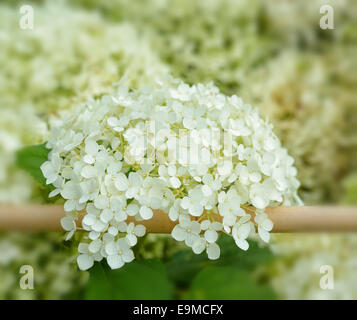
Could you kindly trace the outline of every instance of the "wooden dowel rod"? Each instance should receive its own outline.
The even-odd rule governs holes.
[[[327,206],[302,206],[298,207],[269,207],[266,211],[270,219],[273,221],[274,225],[272,232],[278,233],[297,232],[321,232],[325,231],[332,232],[342,232],[357,231],[357,207]]]
[[[309,232],[332,231],[357,231],[357,207],[301,206],[303,207],[270,207],[265,210],[274,225],[272,232],[278,233],[285,232]],[[23,231],[27,232],[46,231],[61,231],[60,219],[64,216],[64,211],[63,206],[53,205],[25,205],[21,206],[0,206],[0,231]],[[157,233],[170,233],[176,223],[171,221],[166,214],[160,211],[155,211],[153,218],[149,220],[139,222],[146,226],[148,232]]]

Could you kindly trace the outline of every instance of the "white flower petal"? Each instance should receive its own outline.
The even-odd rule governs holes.
[[[140,175],[138,173],[134,172],[130,172],[129,177],[128,179],[130,184],[135,187],[140,187],[141,185],[142,180]]]
[[[203,230],[207,230],[211,224],[210,220],[203,220],[201,223],[201,229]]]
[[[246,239],[248,236],[250,232],[250,224],[246,223],[244,224],[239,227],[237,232],[238,232],[240,238],[242,239]]]
[[[237,246],[243,250],[245,251],[248,250],[249,246],[249,243],[244,239],[236,239],[235,241]]]
[[[94,265],[94,261],[93,257],[86,254],[80,254],[77,258],[77,263],[80,270],[87,270],[93,266]]]
[[[267,231],[271,231],[273,227],[273,222],[271,220],[267,219],[266,218],[262,224],[262,227]]]
[[[139,212],[139,208],[138,205],[132,203],[128,205],[127,210],[128,211],[126,211],[129,216],[134,216]]]
[[[85,145],[85,149],[86,153],[92,155],[97,153],[98,151],[98,144],[93,140],[87,140]]]
[[[268,243],[270,239],[270,233],[262,228],[260,227],[258,227],[258,233],[260,237],[264,242]]]
[[[142,206],[140,209],[140,213],[141,217],[145,220],[151,219],[153,216],[153,211],[149,208],[145,206]]]
[[[108,265],[109,265],[111,269],[116,269],[121,268],[124,264],[124,262],[121,256],[117,255],[109,255],[107,258]]]
[[[146,231],[146,229],[144,225],[141,225],[139,224],[135,226],[134,231],[135,235],[139,237],[141,237],[145,235]]]
[[[109,202],[107,197],[103,195],[99,195],[94,201],[94,204],[97,209],[104,209],[108,207]]]
[[[83,161],[88,164],[94,164],[95,162],[95,158],[91,155],[86,155],[83,157]]]
[[[169,211],[169,217],[172,221],[176,221],[178,218],[179,217],[179,213],[177,209],[173,207],[171,207]]]
[[[209,186],[205,185],[202,186],[202,191],[205,196],[207,197],[211,195],[213,193],[211,188]]]
[[[92,227],[94,231],[101,232],[103,232],[105,229],[107,225],[107,224],[99,220],[96,220]]]
[[[64,209],[66,212],[70,212],[76,210],[76,207],[77,201],[73,200],[67,200],[64,205]]]
[[[137,242],[137,237],[135,235],[131,234],[127,234],[126,237],[127,240],[130,246],[135,246]]]
[[[122,255],[123,260],[128,263],[134,260],[135,256],[134,258],[134,255],[133,251],[129,249],[130,250],[125,250]]]
[[[82,222],[83,223],[89,226],[93,225],[96,221],[97,220],[96,216],[95,216],[91,214],[88,214],[83,217]]]
[[[78,252],[83,254],[87,254],[89,253],[88,248],[89,245],[86,243],[79,243],[78,248]]]
[[[49,198],[51,198],[56,196],[60,193],[60,189],[57,189],[53,190],[51,193],[50,191]]]
[[[201,238],[199,239],[193,243],[192,248],[192,249],[195,254],[199,254],[203,252],[206,247],[205,244],[205,240]]]
[[[118,251],[117,244],[113,241],[108,243],[105,246],[105,252],[109,255],[115,255]]]
[[[203,207],[200,203],[196,203],[191,207],[189,209],[189,213],[192,215],[197,217],[202,215],[203,211]]]
[[[97,169],[94,167],[89,165],[87,166],[86,166],[82,169],[81,174],[84,178],[89,179],[96,177],[98,174]]]
[[[89,244],[88,248],[89,252],[93,253],[97,253],[101,248],[102,244],[101,240],[98,239],[93,241]]]
[[[213,243],[208,246],[206,251],[207,251],[208,258],[211,260],[215,260],[219,258],[220,254],[220,250],[219,246],[215,243]]]
[[[68,217],[63,217],[61,220],[61,225],[64,230],[69,231],[70,231],[76,228],[76,224],[75,224],[74,220]]]
[[[120,191],[125,191],[127,190],[129,186],[129,182],[127,178],[123,173],[119,173],[116,178],[115,181],[115,187]]]
[[[185,240],[186,236],[186,232],[185,231],[181,226],[177,225],[176,225],[172,231],[172,233],[171,234],[174,239],[178,241],[182,241]]]
[[[104,209],[101,214],[100,216],[101,220],[105,223],[107,223],[113,218],[113,214],[111,210],[107,209]]]
[[[180,187],[181,185],[181,181],[176,177],[171,177],[169,180],[172,187],[176,189]]]
[[[198,234],[201,230],[201,224],[196,221],[192,221],[190,227],[191,232],[196,233]]]
[[[70,181],[65,184],[63,189],[61,192],[62,197],[65,199],[73,199],[78,193],[78,187],[74,182]]]
[[[207,230],[206,232],[205,230],[204,236],[207,242],[212,243],[213,243],[218,239],[218,235],[216,231],[214,230]]]

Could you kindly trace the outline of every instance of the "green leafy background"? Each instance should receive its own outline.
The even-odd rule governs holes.
[[[306,204],[357,204],[357,144],[356,79],[357,7],[355,1],[323,0],[335,8],[335,30],[320,30],[319,25],[321,0],[284,1],[242,0],[118,0],[26,1],[35,8],[35,30],[21,30],[18,26],[20,0],[2,0],[0,5],[0,204],[61,202],[60,197],[48,200],[50,188],[46,186],[39,167],[49,155],[44,143],[50,118],[86,100],[108,92],[112,83],[127,75],[131,86],[136,87],[151,81],[152,75],[169,73],[189,83],[213,81],[224,94],[237,94],[260,109],[261,114],[272,122],[276,133],[295,160],[301,184],[301,195]],[[217,261],[209,261],[204,254],[196,255],[165,235],[148,235],[135,246],[136,260],[113,272],[105,263],[97,263],[90,272],[79,272],[75,260],[80,233],[70,242],[63,242],[63,233],[19,234],[0,233],[0,299],[60,299],[67,298],[106,299],[129,299],[133,298],[156,299],[188,298],[197,299],[319,299],[357,299],[355,264],[357,241],[356,235],[277,235],[268,248],[251,239],[249,252],[238,250],[231,239],[225,236],[219,240],[223,256]],[[319,285],[319,266],[326,263],[335,266],[336,290],[322,291]],[[33,264],[36,273],[34,290],[19,290],[19,267],[24,264]]]

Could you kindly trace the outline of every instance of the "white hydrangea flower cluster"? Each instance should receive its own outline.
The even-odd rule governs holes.
[[[76,230],[76,220],[83,216],[82,227],[88,234],[87,241],[79,244],[78,268],[85,270],[104,258],[112,269],[121,267],[134,259],[132,248],[146,231],[142,221],[151,219],[158,209],[167,213],[170,219],[178,222],[172,231],[172,237],[178,241],[184,241],[197,255],[206,249],[209,259],[219,259],[220,249],[216,242],[220,231],[232,235],[238,247],[248,250],[248,236],[258,233],[261,239],[268,243],[273,224],[264,212],[266,206],[291,205],[298,202],[297,190],[299,185],[292,159],[282,147],[270,124],[259,117],[258,111],[236,96],[226,97],[212,84],[190,86],[177,80],[172,79],[153,87],[147,87],[137,90],[129,90],[121,82],[115,94],[80,105],[73,114],[57,120],[52,125],[52,133],[47,145],[51,150],[48,161],[43,164],[41,168],[48,184],[53,184],[56,188],[49,196],[60,194],[66,201],[64,207],[67,214],[61,221],[70,238]]]

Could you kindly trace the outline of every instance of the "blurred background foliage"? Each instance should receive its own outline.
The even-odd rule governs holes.
[[[300,1],[226,0],[114,0],[30,1],[2,0],[0,7],[0,204],[41,203],[46,201],[46,191],[15,164],[15,152],[23,146],[45,142],[47,135],[47,127],[52,115],[60,113],[92,96],[96,97],[111,90],[113,84],[125,75],[132,87],[138,87],[164,75],[172,74],[190,83],[213,81],[225,94],[237,94],[259,109],[261,113],[273,122],[277,134],[296,161],[302,186],[300,194],[306,204],[357,204],[357,105],[357,4],[352,0],[304,0]],[[353,235],[276,235],[268,248],[252,239],[250,251],[244,253],[225,237],[220,238],[222,253],[220,261],[210,262],[202,255],[195,255],[163,235],[147,235],[136,247],[137,260],[116,272],[99,263],[90,273],[78,271],[75,262],[76,239],[70,243],[63,242],[63,233],[26,235],[3,233],[0,237],[0,298],[11,299],[111,298],[120,299],[140,298],[243,299],[302,299],[357,298],[357,237]],[[21,290],[18,286],[20,265],[31,264],[35,271],[35,290]],[[32,31],[19,29],[19,6],[30,3],[34,9],[35,27]],[[322,290],[319,285],[321,265],[331,264],[335,271],[335,290]],[[319,26],[320,6],[325,3],[333,6],[335,30],[322,30]]]

